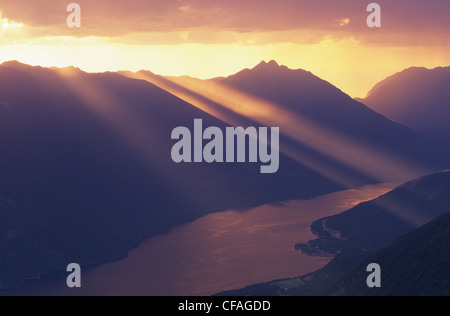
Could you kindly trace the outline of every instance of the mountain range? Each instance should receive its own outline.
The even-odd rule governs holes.
[[[203,108],[182,98],[176,93],[144,78],[132,78],[122,73],[88,74],[76,68],[51,68],[33,67],[15,62],[8,62],[0,65],[0,144],[2,151],[0,158],[0,258],[7,258],[0,261],[0,288],[7,288],[56,270],[64,270],[68,263],[96,264],[123,257],[143,240],[209,213],[232,208],[242,208],[297,198],[309,198],[354,186],[388,180],[408,179],[442,168],[448,163],[437,155],[432,145],[410,128],[393,122],[351,98],[330,84],[303,70],[290,70],[271,61],[229,77],[203,81],[185,78],[188,82],[157,76],[161,81],[203,100]],[[259,166],[252,164],[174,164],[170,158],[172,129],[181,126],[192,126],[194,119],[202,119],[205,125],[226,128],[230,117],[245,125],[277,125],[282,130],[280,171],[273,175],[260,175]]]
[[[286,155],[321,174],[347,187],[369,182],[409,180],[419,176],[446,168],[450,159],[444,158],[434,145],[422,136],[406,126],[393,122],[347,95],[329,83],[302,69],[294,70],[271,62],[262,62],[253,69],[246,69],[232,76],[207,80],[202,80],[186,77],[176,78],[159,76],[147,71],[136,73],[121,73],[126,76],[150,81],[209,113],[216,113],[227,122],[248,125],[279,126],[282,134],[281,149]]]

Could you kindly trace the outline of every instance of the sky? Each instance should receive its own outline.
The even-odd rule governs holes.
[[[76,0],[81,7],[81,28],[68,28],[66,21],[68,14],[66,7],[72,1],[54,0],[0,0],[0,61],[16,60],[33,65],[65,67],[70,65],[91,72],[146,69],[159,74],[175,76],[187,75],[204,79],[219,76],[226,76],[246,68],[251,68],[263,60],[274,60],[291,68],[305,69],[330,82],[353,97],[364,97],[377,82],[394,73],[413,66],[435,67],[450,66],[450,0],[373,0],[381,6],[382,28],[369,28],[365,22],[369,14],[366,7],[373,1],[357,0],[134,0]]]

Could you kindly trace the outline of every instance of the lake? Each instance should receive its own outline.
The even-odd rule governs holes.
[[[318,270],[329,262],[331,258],[310,257],[294,249],[295,244],[315,238],[308,227],[319,218],[340,213],[362,202],[370,200],[388,192],[397,185],[391,184],[379,184],[333,193],[310,200],[287,201],[276,205],[268,205],[246,210],[232,210],[205,216],[191,223],[177,227],[168,233],[150,239],[144,242],[136,249],[131,251],[126,259],[105,264],[85,270],[82,276],[82,289],[71,290],[66,287],[64,278],[32,281],[12,290],[0,294],[23,295],[157,295],[184,296],[209,295],[227,290],[241,288],[251,284],[266,282],[277,279],[300,276]]]

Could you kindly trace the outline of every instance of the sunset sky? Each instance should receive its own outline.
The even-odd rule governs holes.
[[[34,65],[51,66],[75,66],[89,72],[147,69],[162,75],[188,75],[200,78],[230,75],[244,68],[253,67],[261,61],[274,59],[281,64],[310,71],[335,85],[353,97],[363,97],[375,83],[396,72],[412,66],[438,67],[450,65],[450,0],[377,0],[382,9],[382,29],[369,29],[366,24],[366,6],[373,1],[353,0],[280,0],[133,0],[77,0],[82,9],[82,28],[72,30],[66,26],[66,7],[72,1],[50,0],[0,0],[0,61],[15,60]]]

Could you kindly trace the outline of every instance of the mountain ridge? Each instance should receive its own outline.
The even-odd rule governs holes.
[[[389,77],[376,84],[364,99],[358,99],[376,111],[395,121],[405,125],[417,131],[435,136],[449,135],[450,131],[447,122],[450,117],[450,109],[448,105],[450,101],[450,93],[448,89],[450,82],[450,67],[439,67],[431,69],[420,67],[413,67],[404,70]]]

